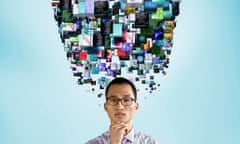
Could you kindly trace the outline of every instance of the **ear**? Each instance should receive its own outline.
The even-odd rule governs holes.
[[[136,112],[139,108],[139,105],[136,101],[135,106],[135,107]]]
[[[107,111],[107,107],[105,102],[104,105],[104,110]]]

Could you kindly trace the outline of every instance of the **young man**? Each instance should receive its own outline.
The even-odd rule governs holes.
[[[139,106],[140,105],[136,102],[137,100],[137,93],[136,88],[132,82],[124,78],[118,77],[120,78],[116,78],[110,82],[106,89],[105,93],[106,97],[106,101],[104,105],[105,111],[107,112],[110,119],[110,123],[109,131],[108,131],[93,139],[87,142],[86,144],[159,144],[159,142],[155,139],[140,132],[136,131],[133,127],[133,119],[134,113],[138,110]]]

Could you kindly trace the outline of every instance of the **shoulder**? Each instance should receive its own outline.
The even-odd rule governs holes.
[[[86,142],[85,144],[108,144],[109,139],[108,136],[108,132],[104,132],[106,133],[103,133],[95,138],[92,139]]]
[[[135,136],[135,140],[138,140],[138,143],[142,143],[153,144],[160,144],[159,140],[158,140],[155,138],[154,138],[151,136],[138,131],[135,131],[134,138]]]

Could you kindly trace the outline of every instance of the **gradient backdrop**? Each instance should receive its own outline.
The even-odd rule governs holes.
[[[181,6],[181,15],[176,19],[178,20],[174,38],[174,46],[168,73],[162,80],[160,90],[156,95],[146,94],[147,100],[140,96],[139,102],[141,106],[134,119],[135,128],[159,139],[164,144],[240,144],[240,138],[240,63],[240,48],[239,44],[240,40],[240,13],[239,9],[240,1],[236,0],[203,0],[199,1],[183,0]],[[0,0],[0,7],[0,132],[0,144],[81,144],[107,130],[109,121],[107,116],[102,106],[105,99],[96,97],[77,85],[74,80],[59,37],[51,8],[51,0]]]

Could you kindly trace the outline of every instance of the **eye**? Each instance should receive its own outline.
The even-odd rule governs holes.
[[[114,102],[114,103],[118,101],[117,98],[110,98],[109,100],[110,102]]]
[[[124,98],[123,101],[126,102],[130,102],[131,100],[131,98]]]

